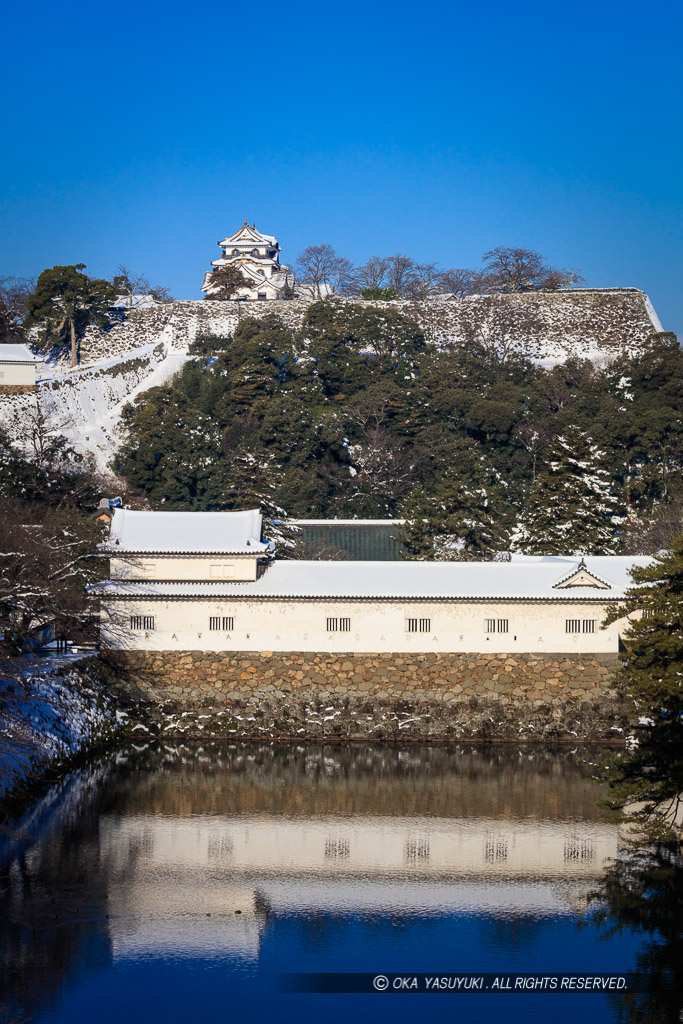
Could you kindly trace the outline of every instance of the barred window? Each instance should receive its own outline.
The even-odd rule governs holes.
[[[336,617],[327,617],[327,631],[330,632],[337,632],[335,631],[348,632],[351,630],[351,619],[343,617],[340,618]]]
[[[592,619],[588,620],[582,620],[582,629],[583,633],[595,633],[595,624],[596,620]]]
[[[406,621],[406,631],[411,633],[414,632],[431,632],[431,618],[408,618]]]
[[[130,629],[139,631],[143,630],[148,631],[154,630],[154,616],[144,616],[136,615],[130,617]]]
[[[493,632],[506,633],[509,631],[509,619],[486,619],[484,629],[485,633],[495,633]]]
[[[209,618],[209,630],[221,630],[229,632],[234,629],[234,617],[230,616],[228,617],[213,616]]]
[[[579,633],[581,630],[581,621],[579,620],[568,619],[566,622],[566,633]]]

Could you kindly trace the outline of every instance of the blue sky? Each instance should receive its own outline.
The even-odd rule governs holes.
[[[290,263],[305,245],[326,241],[355,262],[398,251],[445,266],[472,266],[494,245],[521,245],[540,250],[552,264],[582,269],[590,286],[637,285],[649,293],[665,328],[683,333],[681,274],[681,7],[673,2],[630,3],[416,3],[274,4],[120,2],[114,5],[15,2],[4,16],[4,157],[0,164],[0,274],[35,275],[48,265],[84,262],[92,275],[111,276],[122,262],[184,298],[198,298],[203,272],[218,254],[216,241],[248,219],[278,237]]]

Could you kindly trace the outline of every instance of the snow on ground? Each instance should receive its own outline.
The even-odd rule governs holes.
[[[53,763],[57,763],[91,747],[100,740],[113,734],[119,724],[112,698],[105,696],[98,682],[97,665],[91,655],[75,656],[40,658],[27,658],[17,663],[0,665],[0,799]]]
[[[151,372],[117,402],[110,406],[99,397],[95,388],[90,407],[85,407],[83,416],[76,416],[64,422],[60,430],[70,441],[76,450],[83,453],[92,452],[100,469],[105,469],[123,440],[120,431],[120,418],[124,406],[149,389],[167,383],[189,357],[183,353],[167,353]],[[99,369],[105,364],[97,364]],[[122,360],[114,360],[115,364]]]

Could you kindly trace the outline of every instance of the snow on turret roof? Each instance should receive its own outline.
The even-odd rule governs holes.
[[[272,246],[277,246],[277,241],[275,237],[263,234],[256,229],[255,226],[250,226],[245,218],[244,224],[234,234],[217,243],[221,246],[225,246],[236,243],[245,242],[266,243]]]
[[[162,554],[183,553],[244,554],[258,555],[268,550],[268,545],[261,541],[261,514],[259,510],[228,512],[163,512],[116,509],[111,523],[108,547],[113,552],[157,553]]]
[[[100,588],[100,593],[116,596],[306,599],[492,600],[611,601],[622,599],[625,591],[631,584],[629,570],[637,565],[648,564],[651,560],[645,557],[602,556],[588,559],[589,565],[612,583],[610,590],[583,586],[577,590],[558,590],[554,588],[560,566],[579,568],[579,559],[541,558],[507,562],[437,562],[276,561],[256,582],[218,582],[167,583],[145,582],[111,582]]]
[[[9,344],[0,344],[0,362],[34,363],[40,360],[30,350],[25,344],[15,343]]]

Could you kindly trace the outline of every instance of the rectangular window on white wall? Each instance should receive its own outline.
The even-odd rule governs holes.
[[[154,616],[144,616],[136,615],[130,617],[130,626],[131,630],[140,631],[144,630],[147,631],[151,631],[155,629],[154,620]]]
[[[566,622],[566,633],[581,633],[581,620],[568,619]]]
[[[493,633],[497,632],[502,633],[507,633],[509,630],[509,619],[486,619],[484,625],[484,631],[487,633]]]
[[[596,620],[592,619],[588,620],[582,620],[582,629],[583,633],[588,633],[592,634],[595,633],[595,626]]]
[[[406,618],[406,631],[410,633],[423,632],[431,632],[431,618]]]
[[[234,617],[230,616],[211,616],[209,619],[209,630],[215,630],[232,631],[234,628]]]
[[[348,632],[351,630],[351,619],[342,617],[327,617],[327,632],[337,632],[335,631]]]

